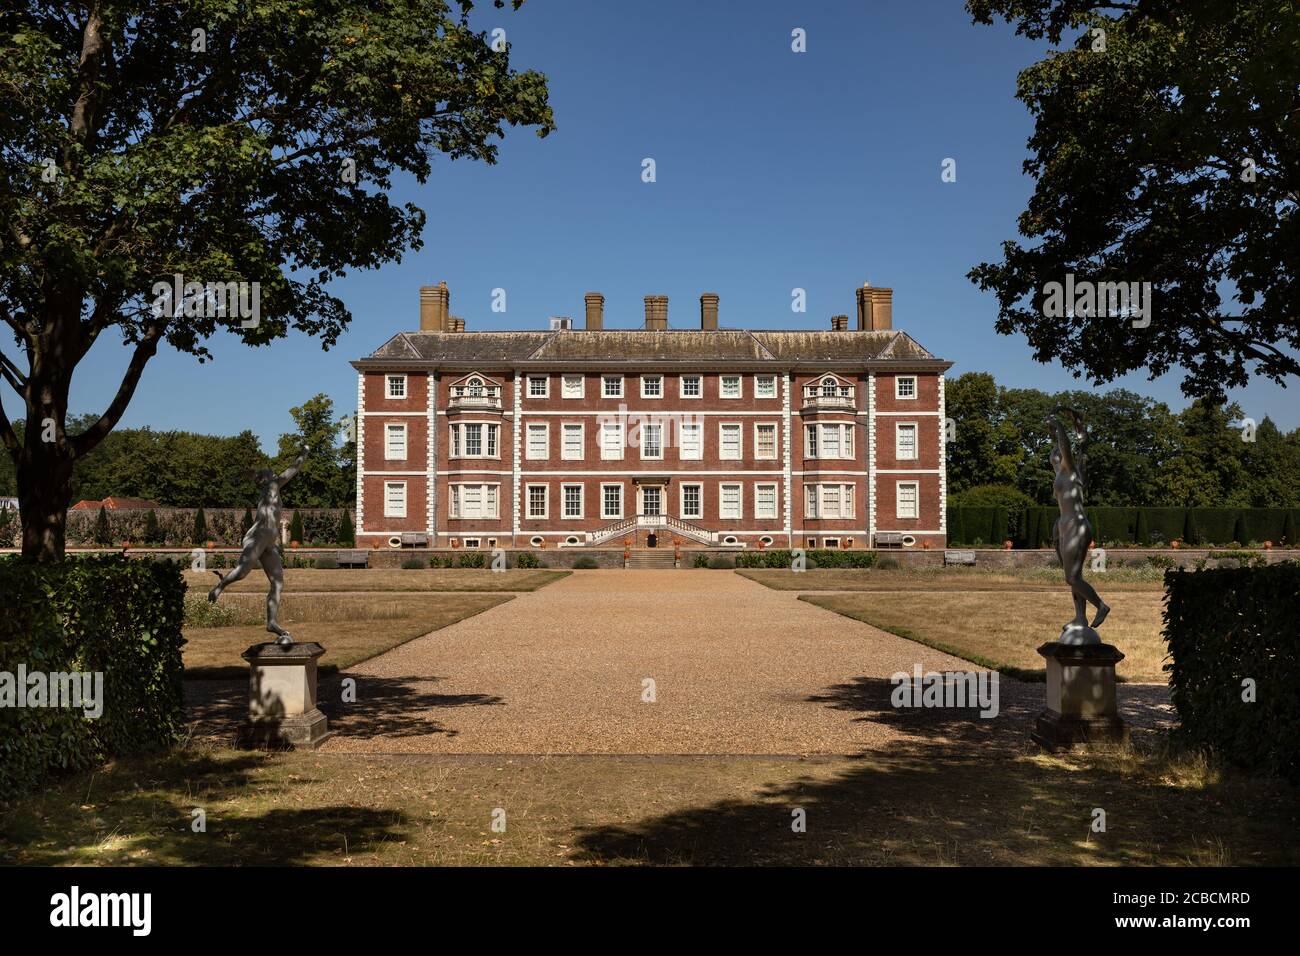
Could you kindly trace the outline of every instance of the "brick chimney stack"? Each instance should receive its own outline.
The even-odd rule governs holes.
[[[587,330],[603,330],[603,320],[604,298],[603,294],[596,292],[585,293],[585,326]]]
[[[858,318],[858,329],[866,331],[892,330],[892,288],[872,287],[865,282],[862,287],[856,290]]]
[[[439,332],[450,331],[448,314],[449,310],[449,291],[444,280],[436,286],[422,286],[419,293],[420,301],[420,332]]]
[[[659,295],[659,296],[644,296],[645,310],[645,330],[665,331],[668,326],[668,296]]]
[[[701,329],[707,331],[716,331],[718,326],[719,295],[714,293],[703,293],[700,297],[701,321]]]
[[[849,317],[846,315],[836,315],[831,317],[831,327],[833,331],[847,331],[849,326]]]

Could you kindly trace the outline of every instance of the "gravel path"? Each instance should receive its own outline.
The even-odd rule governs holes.
[[[975,669],[964,661],[797,600],[797,592],[773,591],[735,574],[711,570],[635,571],[584,571],[395,649],[342,674],[357,679],[357,703],[340,703],[339,678],[322,680],[320,699],[336,735],[323,746],[327,752],[401,753],[855,754],[901,741],[1022,746],[1042,701],[1043,686],[1000,677],[1000,715],[982,720],[973,711],[897,710],[890,705],[890,675],[898,671]],[[1126,717],[1140,729],[1167,718],[1166,690],[1154,685],[1126,685],[1120,689]],[[644,679],[654,680],[655,702],[642,701]],[[925,596],[917,594],[917,615],[925,614]],[[232,706],[245,688],[231,685]]]

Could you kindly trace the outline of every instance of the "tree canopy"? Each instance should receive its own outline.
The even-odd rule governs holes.
[[[1051,504],[1050,438],[1044,424],[1053,409],[1063,405],[1080,410],[1090,428],[1088,504],[1113,506],[1258,507],[1300,507],[1300,488],[1294,478],[1300,471],[1300,428],[1283,434],[1269,418],[1250,424],[1236,404],[1197,399],[1181,412],[1173,413],[1167,405],[1119,388],[1104,393],[1070,390],[1055,393],[998,386],[989,373],[966,373],[946,381],[947,414],[955,421],[955,441],[946,446],[949,496],[975,505],[993,494],[988,486],[1011,487],[1042,504]],[[968,502],[963,495],[977,489],[980,493]]]
[[[1004,241],[1001,261],[978,264],[968,275],[980,288],[997,293],[999,333],[1025,335],[1038,361],[1056,361],[1100,384],[1139,369],[1154,378],[1180,367],[1186,395],[1219,397],[1257,375],[1281,383],[1300,375],[1300,78],[1300,17],[1293,3],[1263,0],[971,0],[966,5],[977,24],[1006,19],[1021,35],[1065,45],[1020,73],[1016,96],[1028,107],[1035,124],[1023,170],[1035,180],[1034,191],[1017,224],[1024,241]],[[1144,327],[1125,316],[1083,309],[1056,316],[1046,314],[1047,282],[1063,282],[1068,273],[1086,282],[1151,283],[1151,312]]]
[[[333,344],[351,316],[328,284],[352,269],[377,267],[420,245],[425,213],[388,197],[393,178],[404,172],[425,183],[436,155],[493,162],[506,125],[532,126],[542,136],[554,129],[544,75],[511,69],[509,49],[469,27],[470,0],[346,0],[157,3],[140,0],[94,0],[73,4],[18,0],[0,20],[0,316],[27,362],[0,357],[0,375],[25,402],[26,435],[20,438],[0,410],[0,438],[16,464],[26,556],[43,561],[60,557],[73,463],[93,451],[120,419],[150,358],[162,343],[205,360],[207,339],[221,329],[257,346],[296,330]],[[120,336],[130,355],[119,388],[107,408],[75,436],[66,429],[67,399],[75,367],[103,334]],[[160,294],[174,281],[182,296]],[[248,310],[234,308],[234,289]]]

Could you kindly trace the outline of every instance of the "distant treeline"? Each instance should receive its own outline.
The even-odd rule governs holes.
[[[182,431],[121,428],[112,431],[93,452],[74,466],[71,505],[82,499],[98,500],[111,496],[151,499],[168,508],[245,507],[256,504],[256,494],[248,470],[267,467],[279,470],[290,465],[304,441],[315,447],[299,474],[284,488],[284,504],[291,508],[349,508],[355,500],[355,443],[344,439],[342,424],[334,419],[331,400],[321,393],[291,411],[299,430],[280,437],[275,455],[265,454],[255,433],[247,430],[233,436],[214,436]],[[13,463],[7,454],[0,454],[0,495],[18,494]],[[93,423],[94,416],[71,417],[66,430],[75,435]],[[22,436],[22,422],[16,422],[15,429]]]
[[[1264,414],[1255,414],[1253,431],[1244,420],[1252,415],[1234,403],[1219,404],[1198,400],[1176,414],[1165,404],[1120,388],[1101,393],[1081,391],[1048,392],[1000,387],[988,373],[968,373],[946,381],[946,414],[955,423],[955,441],[948,445],[947,462],[950,504],[1000,506],[1012,509],[1053,503],[1050,440],[1045,421],[1055,407],[1065,405],[1082,411],[1089,428],[1087,503],[1091,506],[1246,507],[1300,507],[1300,429],[1283,434]]]

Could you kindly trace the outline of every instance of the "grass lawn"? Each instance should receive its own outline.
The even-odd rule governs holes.
[[[812,569],[799,573],[784,569],[739,569],[736,573],[773,589],[805,592],[818,591],[927,591],[946,590],[969,591],[989,590],[1004,591],[1059,591],[1066,588],[1061,570],[1049,568],[1000,572],[961,567],[937,569]],[[1103,574],[1085,574],[1104,595],[1115,591],[1142,591],[1163,592],[1163,583],[1154,570],[1118,568]]]
[[[512,569],[502,572],[474,569],[331,569],[285,568],[285,592],[386,591],[431,592],[458,591],[501,591],[520,592],[533,591],[570,574],[568,570],[546,570]],[[226,590],[226,594],[245,592],[266,592],[269,585],[260,567]],[[186,570],[184,576],[190,593],[205,595],[217,579],[212,571],[196,572]],[[224,574],[229,568],[217,570]]]
[[[942,748],[920,744],[848,758],[422,755],[371,756],[186,750],[151,759],[123,759],[97,772],[70,776],[0,810],[0,864],[419,865],[749,864],[928,865],[1294,865],[1300,862],[1296,789],[1279,782],[1221,773],[1202,761],[1125,752],[1051,756],[998,748]],[[1107,810],[1107,833],[1089,831],[1095,806]],[[807,811],[807,833],[791,832],[794,808]],[[206,813],[206,832],[192,832],[192,809]],[[492,831],[492,813],[505,810],[506,832]]]
[[[970,661],[1027,680],[1045,680],[1043,660],[1035,648],[1059,636],[1062,624],[1074,616],[1073,604],[1068,592],[1057,588],[1022,599],[1010,597],[1005,590],[961,591],[939,588],[923,597],[914,590],[856,592],[800,595],[803,600]],[[1127,657],[1116,666],[1119,679],[1132,682],[1164,683],[1167,679],[1162,668],[1167,649],[1161,636],[1163,592],[1149,589],[1137,591],[1103,587],[1103,596],[1113,609],[1100,630],[1105,640],[1117,646]]]
[[[298,643],[317,641],[327,649],[318,666],[323,674],[346,668],[413,639],[513,599],[513,595],[504,593],[378,594],[373,595],[305,596],[289,594],[283,598],[279,620]],[[204,597],[187,597],[187,622],[183,652],[186,679],[235,679],[247,677],[248,668],[239,655],[253,644],[273,639],[265,630],[265,601],[263,595],[225,593],[214,608]],[[199,622],[221,626],[197,626]]]

